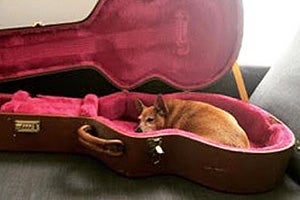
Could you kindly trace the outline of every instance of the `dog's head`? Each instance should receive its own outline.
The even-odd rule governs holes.
[[[135,131],[140,132],[153,131],[165,128],[166,116],[167,118],[168,113],[168,109],[161,95],[158,95],[154,103],[154,105],[148,107],[144,105],[142,101],[138,99],[136,101],[136,106],[140,114],[138,118],[141,121]]]

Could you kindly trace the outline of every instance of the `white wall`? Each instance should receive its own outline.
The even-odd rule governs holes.
[[[272,66],[281,56],[292,41],[297,31],[300,27],[300,0],[243,0],[244,6],[244,35],[241,52],[238,61],[240,64],[249,65],[255,65]]]
[[[243,0],[244,4],[244,36],[241,50],[238,62],[243,65],[262,65],[271,66],[278,60],[292,40],[298,28],[300,28],[300,0]],[[79,21],[86,18],[98,0],[0,0],[0,28],[8,28],[24,26],[30,26],[37,21],[41,21],[45,24],[52,24]]]
[[[86,18],[92,10],[96,4],[97,0],[0,0],[0,29],[3,28],[25,27],[32,26],[36,22],[40,21],[45,24],[54,24],[59,23],[74,22],[82,20]]]

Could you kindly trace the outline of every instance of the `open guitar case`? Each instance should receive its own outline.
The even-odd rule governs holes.
[[[89,17],[83,21],[75,23],[4,30],[0,30],[0,78],[2,83],[33,77],[40,77],[50,74],[88,68],[98,72],[109,82],[121,90],[102,96],[87,94],[83,97],[62,97],[58,95],[31,95],[25,91],[0,94],[0,150],[7,151],[61,152],[86,154],[94,156],[102,161],[113,170],[128,177],[139,177],[162,174],[171,174],[180,176],[220,191],[243,193],[262,192],[273,188],[282,180],[295,140],[292,132],[281,122],[267,112],[246,102],[225,95],[193,92],[193,90],[205,87],[219,79],[232,68],[238,55],[241,44],[243,23],[242,2],[238,0],[103,0],[98,3]],[[136,134],[134,130],[138,123],[138,113],[134,103],[137,97],[150,106],[156,97],[154,94],[129,91],[153,79],[158,79],[184,92],[163,94],[165,98],[189,99],[207,102],[226,110],[234,115],[247,134],[252,146],[248,149],[235,148],[209,142],[194,134],[176,129],[170,129]]]

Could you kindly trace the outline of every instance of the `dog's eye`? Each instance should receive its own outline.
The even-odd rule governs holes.
[[[146,119],[146,122],[150,123],[154,121],[154,118],[150,117]]]

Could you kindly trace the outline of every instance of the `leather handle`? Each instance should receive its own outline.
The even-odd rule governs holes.
[[[92,127],[89,125],[84,125],[79,128],[77,132],[78,132],[79,142],[86,148],[94,152],[99,153],[106,154],[110,156],[119,156],[123,155],[124,151],[124,144],[121,140],[117,139],[105,139],[93,136],[87,131],[92,131]]]

